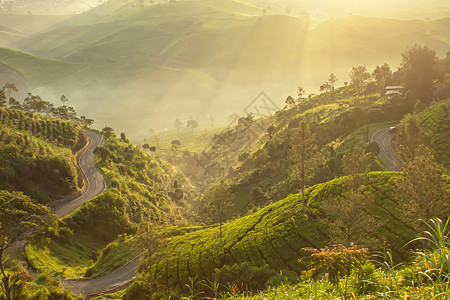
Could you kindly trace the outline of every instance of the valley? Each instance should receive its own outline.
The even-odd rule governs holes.
[[[47,1],[1,1],[0,10],[0,279],[0,300],[62,299],[194,299],[447,299],[449,294],[450,215],[450,21],[444,1],[434,0],[426,6],[414,0],[403,10],[396,10],[404,1],[357,4],[347,0],[338,7],[324,0],[330,11],[306,1],[171,0]],[[419,20],[413,6],[422,10]],[[393,10],[380,17],[386,7]]]
[[[350,16],[327,20],[314,25],[309,19],[281,14],[265,14],[262,8],[235,1],[179,1],[167,3],[112,0],[82,14],[62,17],[60,22],[53,24],[53,18],[47,21],[48,27],[31,34],[19,37],[10,43],[4,41],[2,45],[33,55],[26,64],[16,65],[17,58],[22,62],[23,53],[17,52],[2,55],[2,65],[18,75],[17,83],[24,88],[53,102],[62,93],[74,101],[75,108],[83,114],[91,114],[102,125],[112,126],[126,132],[135,141],[143,140],[149,127],[162,131],[172,127],[173,119],[194,116],[202,127],[207,127],[209,114],[215,115],[217,124],[228,125],[228,115],[239,114],[262,90],[280,107],[284,98],[298,86],[304,87],[308,93],[316,93],[325,79],[323,74],[334,73],[342,85],[352,65],[365,64],[371,69],[380,64],[398,65],[399,54],[408,44],[423,43],[436,50],[439,55],[444,55],[449,46],[449,18],[426,21]],[[8,15],[4,26],[20,32],[24,31],[17,18]],[[21,24],[28,23],[27,16],[22,16]],[[118,108],[104,111],[106,105]],[[37,72],[45,76],[29,76]],[[179,108],[182,114],[177,113],[174,108]],[[130,101],[134,105],[123,105]]]

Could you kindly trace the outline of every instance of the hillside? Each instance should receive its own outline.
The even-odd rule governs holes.
[[[450,105],[450,98],[445,101],[442,101],[434,105],[429,107],[417,115],[421,127],[432,136],[431,145],[436,152],[436,160],[442,164],[448,169],[450,168],[450,154],[448,150],[450,146],[450,121],[449,117]]]
[[[264,9],[236,1],[181,1],[162,3],[111,0],[85,13],[71,17],[35,35],[22,39],[15,44],[15,48],[34,55],[51,59],[50,64],[55,60],[75,63],[82,71],[72,72],[73,65],[66,71],[67,65],[62,64],[52,73],[62,75],[53,81],[37,78],[25,78],[30,88],[39,88],[43,97],[52,98],[63,92],[76,102],[76,108],[84,114],[88,112],[102,123],[106,123],[127,132],[133,138],[143,135],[150,126],[160,131],[170,126],[175,117],[194,116],[204,127],[210,114],[222,113],[216,122],[222,125],[228,123],[227,116],[233,113],[240,113],[261,91],[265,91],[279,107],[284,94],[300,84],[309,91],[315,91],[324,81],[324,74],[334,73],[341,83],[347,81],[348,71],[354,64],[363,64],[371,67],[386,62],[398,65],[400,52],[408,45],[419,43],[431,46],[441,56],[449,47],[449,18],[429,21],[358,17],[347,17],[325,21],[314,25],[306,19],[291,16],[264,14]],[[24,76],[29,72],[4,59],[3,63]],[[113,104],[117,109],[109,111],[107,115],[101,113],[103,106]],[[132,106],[122,105],[123,99],[133,100],[136,104]],[[35,72],[32,64],[24,64],[30,66],[30,73]],[[134,116],[124,120],[123,115]],[[174,109],[179,108],[183,116]],[[11,28],[20,30],[7,24]]]
[[[198,282],[202,280],[210,280],[216,276],[222,284],[236,285],[240,289],[244,284],[250,292],[267,288],[280,273],[295,282],[303,269],[296,261],[307,254],[301,249],[306,247],[321,248],[328,244],[333,230],[325,204],[335,200],[347,192],[342,178],[311,187],[307,192],[310,200],[307,214],[302,211],[301,194],[296,194],[264,208],[255,213],[222,225],[223,246],[221,246],[218,226],[173,238],[144,264],[140,278],[152,278],[157,284],[158,295],[164,295],[166,290],[170,290],[175,297],[180,290],[186,295],[189,280],[194,278]],[[378,243],[371,242],[371,250],[391,248],[396,260],[407,255],[407,249],[402,246],[416,235],[410,225],[402,221],[402,213],[397,204],[393,184],[398,174],[386,172],[384,173],[369,173],[368,182],[364,187],[365,192],[374,195],[375,199],[369,213],[383,221],[382,225],[374,229],[374,236]],[[143,293],[138,281],[128,292],[136,297]]]
[[[26,254],[29,261],[37,270],[55,275],[61,278],[90,277],[103,276],[113,271],[135,256],[140,253],[133,236],[139,227],[151,221],[168,225],[183,224],[189,215],[186,211],[192,196],[192,189],[183,176],[170,166],[146,155],[140,150],[126,141],[120,140],[110,133],[105,133],[105,145],[96,149],[97,163],[104,175],[109,190],[93,199],[77,210],[65,217],[62,222],[35,239],[26,246]]]
[[[46,117],[35,115],[32,119],[22,111],[0,108],[0,122],[1,126],[0,133],[0,189],[24,191],[28,195],[42,203],[46,203],[75,192],[81,187],[82,183],[75,167],[75,158],[73,154],[83,146],[86,141],[78,125]],[[30,139],[30,123],[33,136]]]

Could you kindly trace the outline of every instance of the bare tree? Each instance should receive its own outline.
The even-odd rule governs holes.
[[[177,130],[179,136],[180,129],[182,128],[182,123],[181,119],[177,118],[176,118],[174,122],[174,125]]]
[[[220,184],[216,185],[207,191],[204,196],[204,199],[208,201],[207,206],[207,215],[210,223],[219,223],[219,233],[220,243],[223,249],[224,245],[222,233],[222,223],[231,216],[230,208],[234,205],[232,201],[237,195],[231,190],[230,184],[222,180]]]
[[[373,215],[369,210],[370,207],[374,201],[372,194],[364,193],[362,187],[355,190],[351,190],[346,194],[324,203],[323,207],[331,219],[332,242],[345,244],[350,247],[353,243],[358,245],[373,246],[376,241],[373,236],[373,232],[379,227],[383,225],[382,221],[375,217]]]
[[[344,174],[349,176],[349,182],[354,190],[358,189],[364,182],[368,172],[369,172],[370,168],[371,154],[366,152],[362,147],[357,146],[352,149],[345,154],[342,161]]]
[[[308,125],[305,121],[301,121],[299,127],[294,130],[291,139],[291,147],[290,151],[293,162],[291,178],[300,181],[302,198],[303,205],[303,209],[306,210],[307,200],[304,191],[313,174],[313,171],[319,162],[320,158],[314,135],[311,132]]]

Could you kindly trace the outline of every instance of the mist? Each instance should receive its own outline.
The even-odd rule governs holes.
[[[417,43],[426,45],[442,56],[450,49],[450,18],[423,20],[438,11],[445,14],[450,5],[445,1],[435,1],[422,11],[421,20],[409,20],[417,17],[417,10],[403,9],[405,1],[390,2],[377,0],[377,10],[373,9],[375,1],[361,2],[349,1],[339,2],[339,7],[329,1],[316,2],[308,1],[250,1],[254,4],[218,0],[160,2],[111,0],[100,5],[92,3],[80,13],[73,9],[71,15],[57,13],[56,9],[38,12],[44,15],[24,14],[19,10],[4,12],[0,22],[4,29],[0,45],[7,48],[2,50],[0,83],[15,81],[23,94],[31,92],[56,103],[63,93],[79,113],[95,119],[94,128],[110,126],[136,140],[143,140],[150,127],[160,132],[172,127],[174,119],[181,118],[184,122],[189,118],[197,119],[200,127],[209,127],[209,115],[215,116],[217,126],[229,124],[231,114],[245,115],[244,109],[262,92],[266,93],[278,107],[282,108],[287,95],[295,96],[297,86],[305,87],[307,94],[316,93],[332,72],[337,76],[339,86],[349,81],[348,74],[354,65],[365,65],[369,71],[386,62],[395,70],[401,59],[400,53],[408,46]],[[417,7],[421,2],[415,2],[408,7]],[[349,12],[366,16],[348,16]],[[379,15],[392,18],[374,18]],[[323,10],[328,13],[319,16]]]

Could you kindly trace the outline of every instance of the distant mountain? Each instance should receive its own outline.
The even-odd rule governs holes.
[[[341,1],[327,0],[318,1],[302,0],[246,0],[246,2],[255,4],[270,11],[288,13],[292,15],[307,15],[314,20],[321,20],[332,17],[343,17],[351,14],[378,17],[385,17],[407,19],[441,18],[449,16],[450,8],[449,2],[445,0],[432,0],[428,1],[416,0],[367,0],[363,1],[355,0],[345,0]]]
[[[441,57],[450,47],[450,18],[431,21],[419,20],[412,21],[354,16],[330,20],[315,25],[306,19],[283,15],[270,15],[262,8],[231,0],[182,1],[160,3],[111,0],[83,14],[71,17],[33,36],[24,38],[14,44],[16,49],[55,61],[70,63],[71,68],[51,72],[56,76],[52,82],[44,80],[48,75],[29,77],[28,72],[35,73],[39,70],[25,63],[19,69],[4,57],[2,62],[28,79],[28,84],[44,95],[58,99],[61,93],[66,94],[83,114],[93,115],[101,124],[107,123],[128,132],[133,136],[145,132],[148,127],[158,128],[171,127],[175,117],[195,116],[201,125],[207,123],[207,116],[211,113],[222,115],[219,123],[226,124],[231,113],[246,114],[242,111],[262,90],[281,106],[285,97],[299,85],[304,86],[309,92],[316,91],[332,71],[339,78],[338,85],[348,80],[348,73],[352,66],[358,64],[367,65],[370,71],[375,65],[388,62],[394,69],[400,61],[400,53],[409,45],[416,43],[424,44],[434,49]],[[106,104],[110,109],[104,111]]]
[[[81,13],[99,5],[104,1],[102,0],[72,0],[68,1],[48,0],[14,0],[12,1],[2,1],[0,4],[0,11],[4,11],[16,13],[36,14],[49,15],[57,15],[68,14]]]

